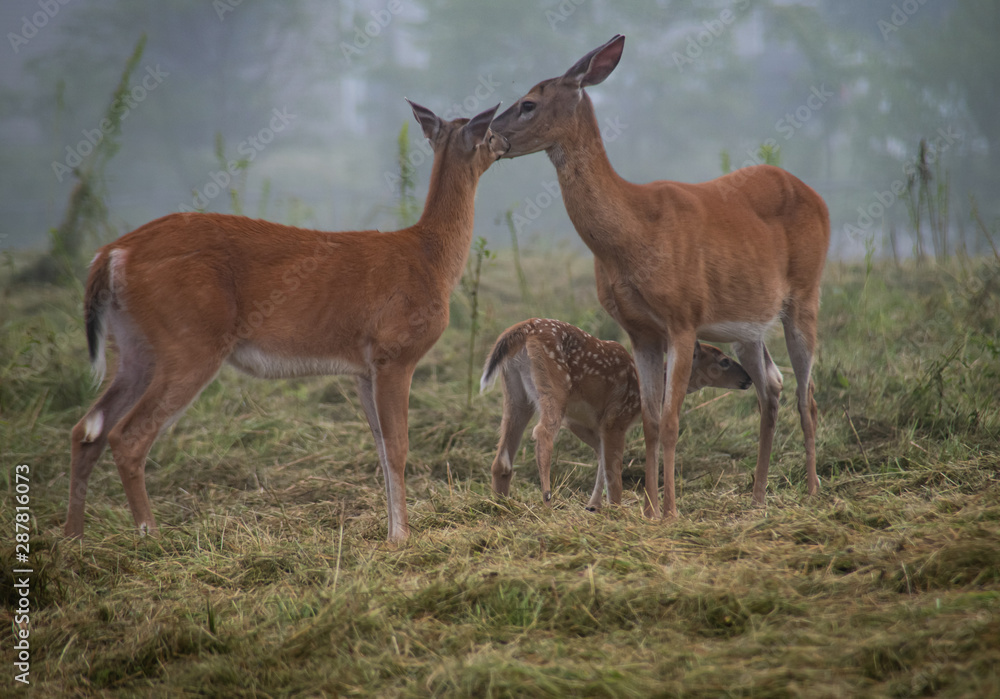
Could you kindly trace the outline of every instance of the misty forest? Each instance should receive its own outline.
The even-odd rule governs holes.
[[[567,60],[621,32],[628,43],[614,78],[591,91],[611,161],[625,178],[639,183],[663,178],[695,183],[768,158],[805,180],[825,198],[832,212],[834,257],[857,258],[871,245],[879,256],[974,254],[990,249],[975,215],[987,229],[997,213],[995,152],[998,140],[995,30],[1000,26],[996,4],[984,1],[619,3],[573,0],[559,3],[367,2],[102,2],[55,4],[43,27],[34,3],[7,3],[2,11],[9,49],[1,71],[3,248],[45,249],[67,214],[75,185],[83,183],[102,215],[83,217],[89,247],[164,214],[180,210],[234,212],[328,230],[396,227],[401,188],[397,137],[411,119],[404,96],[428,106],[447,118],[467,117],[499,102],[507,106],[536,82],[564,70]],[[549,162],[541,155],[491,170],[480,191],[477,233],[497,245],[508,242],[507,211],[522,241],[540,245],[574,241]],[[430,170],[429,150],[412,130],[403,162],[414,169],[418,201]]]
[[[992,0],[490,0],[159,0],[4,0],[0,11],[0,438],[0,694],[34,685],[37,696],[996,697],[1000,679],[1000,317],[1000,4]],[[110,426],[85,418],[100,393],[88,362],[87,275],[95,250],[173,211],[232,214],[318,231],[357,231],[366,244],[419,221],[430,186],[434,153],[419,103],[447,121],[507,109],[542,80],[556,77],[619,33],[625,37],[620,61],[607,78],[587,88],[610,164],[628,182],[703,182],[756,165],[775,178],[792,174],[821,196],[830,211],[830,251],[810,278],[821,291],[812,372],[816,409],[814,475],[797,406],[796,356],[776,323],[766,339],[776,367],[763,382],[782,388],[770,456],[757,456],[765,412],[749,379],[690,393],[680,409],[676,457],[677,518],[644,517],[646,447],[641,419],[625,433],[620,504],[587,509],[601,456],[565,428],[547,445],[527,426],[501,490],[491,478],[507,383],[480,393],[480,371],[500,333],[529,317],[558,319],[640,354],[599,300],[594,254],[569,217],[553,162],[543,152],[492,162],[477,184],[472,242],[435,310],[444,331],[415,363],[409,390],[405,484],[410,538],[394,537],[381,437],[369,428],[371,401],[351,376],[302,376],[266,382],[224,367],[152,447],[145,462],[145,486],[159,530],[149,537],[133,515],[125,468],[105,449],[73,514],[71,454],[108,440]],[[184,312],[184,291],[168,283],[151,296]],[[371,292],[410,296],[402,276]],[[233,229],[309,234],[242,220]],[[108,376],[115,376],[120,337],[108,342]],[[328,320],[348,313],[335,302],[312,317]],[[669,235],[696,245],[706,226]],[[746,365],[737,340],[719,348]],[[551,458],[551,486],[535,462]]]

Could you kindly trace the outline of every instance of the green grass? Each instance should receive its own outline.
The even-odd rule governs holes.
[[[554,508],[542,506],[530,438],[525,440],[509,500],[492,496],[488,472],[500,417],[500,391],[464,401],[469,311],[456,294],[451,327],[418,369],[411,396],[408,495],[412,535],[406,545],[387,545],[384,493],[373,444],[349,379],[258,382],[226,369],[153,450],[147,470],[148,489],[163,533],[155,538],[137,538],[110,455],[105,455],[90,481],[85,542],[60,537],[68,487],[69,430],[96,395],[89,378],[78,290],[15,287],[4,277],[0,343],[0,439],[5,492],[0,515],[0,576],[4,599],[0,646],[8,650],[13,604],[15,463],[31,466],[31,679],[37,695],[264,696],[917,696],[997,696],[1000,677],[1000,271],[995,260],[917,267],[829,265],[825,280],[817,366],[819,498],[807,498],[793,379],[779,333],[770,349],[787,376],[764,511],[749,506],[758,419],[753,393],[702,392],[688,397],[679,448],[679,521],[666,524],[641,518],[642,437],[634,427],[626,450],[624,506],[593,515],[583,509],[594,475],[594,455],[564,431],[557,442]],[[609,339],[621,333],[597,307],[589,259],[559,250],[521,254],[533,299],[526,308],[507,253],[482,270],[480,359],[500,330],[533,314],[561,318]],[[11,658],[5,649],[3,687],[14,684]]]

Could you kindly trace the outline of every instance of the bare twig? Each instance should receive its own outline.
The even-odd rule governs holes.
[[[852,431],[858,443],[861,453],[866,465],[866,467],[870,469],[870,463],[861,439],[855,427],[846,405],[844,408],[844,413],[848,421]]]

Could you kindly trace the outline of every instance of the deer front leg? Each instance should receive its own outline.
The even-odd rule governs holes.
[[[366,376],[357,376],[357,388],[360,400],[374,440],[379,463],[386,481],[387,504],[391,501],[390,497],[389,482],[386,476],[390,471],[386,457],[386,452],[375,399],[373,378]],[[393,513],[392,508],[388,506],[388,532],[393,532]]]
[[[374,439],[380,467],[386,469],[386,454],[374,396],[374,386],[371,377],[359,375],[356,382],[357,389],[360,401]]]
[[[675,333],[671,336],[667,354],[665,380],[666,396],[660,422],[660,438],[663,449],[663,473],[664,481],[663,518],[677,517],[675,482],[675,455],[679,432],[679,416],[690,379],[695,340],[694,333]]]
[[[382,449],[380,455],[386,487],[388,511],[388,530],[387,539],[391,542],[403,542],[409,533],[406,504],[405,469],[408,450],[408,400],[413,366],[382,367],[371,381],[375,420],[368,416],[373,435],[381,436]]]
[[[645,458],[644,513],[646,517],[652,518],[658,516],[658,461],[660,414],[663,401],[663,376],[664,366],[662,341],[657,338],[638,338],[632,337],[633,353],[639,381],[641,398],[643,431],[645,446]]]

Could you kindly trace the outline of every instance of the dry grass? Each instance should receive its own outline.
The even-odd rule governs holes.
[[[0,560],[6,615],[13,606],[13,464],[31,464],[32,542],[31,678],[37,695],[264,696],[996,696],[1000,678],[1000,408],[995,394],[1000,374],[1000,280],[995,263],[918,269],[830,267],[825,288],[817,385],[821,414],[818,449],[823,491],[817,499],[805,497],[802,442],[792,401],[783,400],[766,511],[749,507],[749,481],[756,450],[757,415],[752,394],[690,396],[681,425],[678,522],[648,522],[640,517],[641,433],[632,431],[626,455],[626,503],[595,515],[582,510],[595,470],[593,454],[565,433],[557,441],[555,507],[542,506],[528,439],[509,499],[490,493],[488,471],[499,421],[499,391],[477,399],[465,410],[464,362],[468,315],[456,298],[452,327],[422,365],[411,396],[411,451],[407,479],[413,537],[404,546],[387,545],[384,496],[374,450],[350,382],[342,379],[263,383],[225,372],[154,449],[148,471],[149,491],[163,531],[155,540],[135,537],[115,469],[106,456],[92,477],[85,542],[68,542],[59,536],[68,485],[68,430],[91,400],[78,298],[62,290],[7,290],[0,348],[0,431],[6,487]],[[526,255],[529,278],[540,279],[533,308],[522,305],[505,255],[484,272],[485,321],[477,362],[500,329],[531,314],[556,316],[608,337],[617,331],[596,308],[589,262],[568,252]],[[777,340],[774,359],[788,366]],[[9,662],[1,686],[13,685]]]

